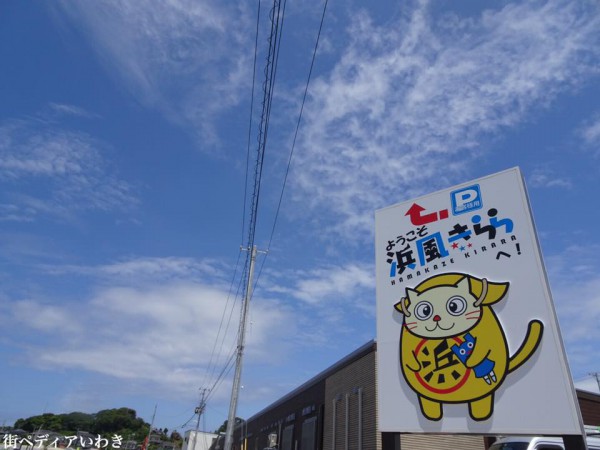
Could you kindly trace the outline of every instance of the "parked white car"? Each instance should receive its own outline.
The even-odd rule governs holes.
[[[563,439],[559,437],[529,436],[511,436],[509,437],[504,437],[493,443],[489,450],[565,450]],[[600,438],[589,434],[586,437],[588,450],[600,450]]]

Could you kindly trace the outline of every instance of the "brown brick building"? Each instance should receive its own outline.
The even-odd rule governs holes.
[[[493,438],[476,435],[435,435],[380,433],[378,427],[377,414],[376,343],[371,341],[336,363],[307,382],[250,418],[235,429],[234,440],[236,449],[253,450],[262,450],[269,447],[269,435],[276,436],[278,450],[394,450],[398,449],[423,450],[485,450]],[[578,399],[584,423],[600,427],[600,395],[577,390]]]

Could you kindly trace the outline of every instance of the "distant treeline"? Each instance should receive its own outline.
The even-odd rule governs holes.
[[[150,425],[142,419],[138,418],[135,410],[128,408],[113,409],[103,410],[93,414],[74,412],[66,414],[55,414],[49,413],[18,420],[14,423],[14,428],[32,432],[39,430],[49,430],[65,435],[74,435],[79,431],[85,431],[97,435],[107,436],[115,434],[121,436],[125,440],[132,440],[141,441],[147,436]]]

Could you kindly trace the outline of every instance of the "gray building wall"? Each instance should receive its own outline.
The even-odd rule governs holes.
[[[414,434],[402,434],[400,437],[400,448],[403,450],[454,450],[458,449],[465,450],[484,450],[484,440],[483,436],[469,435],[436,435]]]
[[[377,390],[376,343],[369,342],[248,420],[247,428],[248,442],[247,450],[261,450],[266,447],[268,432],[278,433],[279,450],[485,450],[494,439],[478,435],[446,435],[382,433],[378,428],[377,405]],[[600,395],[577,392],[584,420],[588,424],[599,425]],[[283,439],[283,430],[288,427],[288,439]],[[242,442],[241,433],[235,442]],[[316,439],[305,439],[309,434]]]
[[[325,388],[323,450],[381,450],[381,440],[377,428],[376,378],[375,361],[376,352],[373,350],[364,356],[331,375],[327,378]]]

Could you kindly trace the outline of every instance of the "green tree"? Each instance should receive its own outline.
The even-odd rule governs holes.
[[[138,417],[135,410],[128,408],[101,410],[94,414],[89,414],[78,412],[57,415],[49,413],[18,420],[14,423],[14,428],[19,428],[31,432],[41,429],[52,431],[68,435],[72,435],[79,431],[86,431],[104,436],[119,435],[126,439],[132,438],[141,443],[148,433],[149,425],[144,420]]]
[[[136,417],[136,411],[128,408],[120,408],[116,409],[102,410],[95,414],[95,418],[93,430],[94,433],[106,433],[104,434],[118,433],[124,430],[128,430],[137,431],[146,425],[144,421]]]
[[[228,420],[226,419],[222,425],[215,431],[213,432],[216,434],[223,433],[227,432],[226,431]],[[235,423],[238,424],[244,421],[244,419],[237,417],[235,419]]]
[[[91,430],[94,426],[94,415],[80,412],[73,412],[62,415],[62,428],[61,432],[67,433],[71,435],[76,433],[78,431],[87,431]]]
[[[51,413],[46,413],[44,414],[30,417],[26,419],[20,419],[15,422],[14,427],[18,429],[22,429],[29,432],[33,432],[41,429],[48,430],[58,430],[62,429],[62,419],[60,415],[55,415]]]

